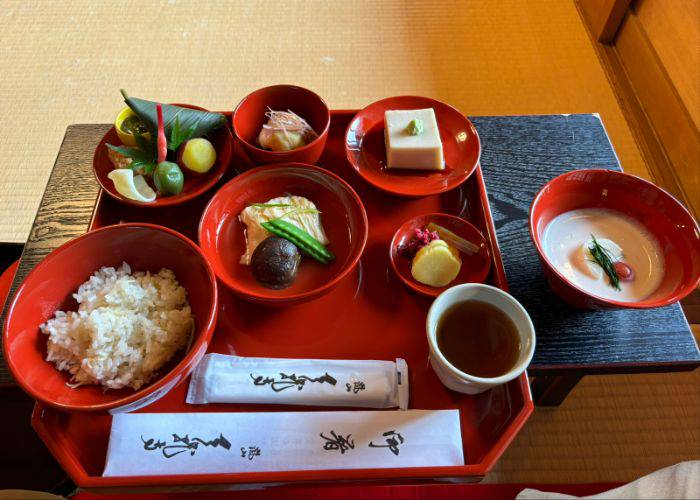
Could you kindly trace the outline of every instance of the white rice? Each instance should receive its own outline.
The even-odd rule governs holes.
[[[54,362],[58,369],[70,371],[74,385],[99,384],[110,389],[129,387],[137,390],[152,379],[158,370],[179,350],[188,345],[194,325],[194,320],[187,298],[186,290],[180,286],[171,270],[162,269],[156,274],[137,272],[132,275],[129,264],[123,263],[119,268],[103,267],[82,284],[73,296],[79,304],[78,311],[57,311],[54,318],[41,325],[41,331],[49,336],[47,361]]]

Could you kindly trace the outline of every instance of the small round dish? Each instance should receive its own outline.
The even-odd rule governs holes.
[[[420,294],[430,297],[436,297],[449,288],[459,284],[468,283],[483,283],[489,275],[491,264],[491,257],[487,241],[480,231],[468,221],[456,216],[440,213],[434,213],[415,217],[407,221],[397,230],[392,239],[389,254],[390,262],[393,270],[399,279],[410,289]],[[398,254],[398,247],[407,243],[413,238],[415,228],[424,228],[431,222],[441,226],[461,237],[480,246],[480,251],[473,255],[467,255],[460,253],[462,264],[458,276],[449,284],[443,287],[434,287],[423,284],[415,280],[411,273],[411,262]]]
[[[107,175],[115,168],[109,158],[106,144],[121,145],[122,143],[114,126],[108,131],[98,145],[93,158],[93,172],[102,189],[111,197],[125,204],[142,207],[162,207],[180,204],[197,197],[213,187],[224,175],[230,164],[233,152],[233,138],[228,127],[224,126],[213,133],[210,139],[217,153],[216,163],[206,174],[198,175],[191,175],[185,172],[185,180],[183,189],[180,194],[171,196],[158,196],[153,202],[142,202],[123,197],[114,187],[114,183]],[[197,106],[184,104],[175,104],[178,106],[205,111],[205,109]]]
[[[477,168],[481,152],[480,138],[472,122],[452,106],[430,98],[413,96],[400,96],[387,98],[371,104],[356,114],[348,126],[345,138],[346,155],[350,163],[360,176],[369,183],[386,192],[405,197],[420,197],[438,194],[452,189],[463,183]],[[442,142],[445,161],[445,169],[440,171],[395,169],[386,169],[386,152],[384,134],[384,115],[386,110],[405,110],[430,108],[434,110]]]
[[[661,307],[674,303],[685,297],[700,285],[700,230],[696,221],[681,203],[661,188],[641,178],[622,172],[598,169],[588,169],[569,172],[556,177],[543,186],[534,199],[530,208],[529,223],[530,234],[538,253],[545,274],[553,291],[571,305],[585,309],[633,308],[638,309]],[[617,301],[592,294],[572,282],[551,264],[544,251],[543,238],[545,230],[552,219],[563,213],[580,208],[605,208],[619,211],[642,224],[659,243],[664,258],[664,275],[658,288],[649,296],[637,302]]]
[[[330,125],[330,110],[322,98],[310,90],[292,85],[275,85],[257,90],[242,99],[233,112],[232,121],[234,133],[249,159],[256,165],[294,162],[315,164],[323,153]],[[306,120],[318,135],[316,139],[304,146],[293,150],[276,152],[261,148],[256,141],[266,119],[265,114],[269,109],[280,111],[290,110]]]
[[[296,163],[256,167],[241,174],[221,187],[204,210],[199,224],[199,242],[203,252],[211,263],[219,279],[236,294],[250,301],[272,305],[292,305],[318,298],[331,290],[354,269],[364,249],[368,235],[368,224],[366,212],[360,198],[348,184],[335,174],[314,166]],[[240,259],[246,247],[245,226],[239,219],[239,215],[250,203],[263,203],[273,198],[287,194],[305,197],[314,203],[321,213],[321,221],[330,242],[328,247],[336,256],[335,260],[325,266],[308,257],[302,258],[295,281],[287,289],[271,289],[258,282],[253,275],[250,266],[241,264]]]
[[[22,388],[33,398],[53,407],[65,411],[122,412],[135,410],[156,400],[186,378],[205,353],[215,326],[218,309],[218,298],[215,274],[199,248],[188,238],[168,228],[151,224],[130,223],[109,226],[87,233],[69,241],[52,252],[33,269],[22,283],[8,305],[3,334],[4,355],[12,374]],[[38,326],[53,317],[57,310],[77,310],[77,304],[72,295],[95,271],[105,266],[117,267],[123,262],[127,262],[133,270],[157,272],[162,268],[169,268],[174,272],[179,283],[185,288],[195,321],[195,328],[191,344],[186,352],[180,351],[163,367],[155,380],[137,391],[129,388],[104,390],[101,386],[88,385],[72,388],[67,385],[70,380],[69,372],[57,370],[52,362],[46,361],[47,339]]]

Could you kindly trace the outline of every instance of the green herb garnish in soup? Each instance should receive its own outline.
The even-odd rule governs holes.
[[[608,250],[603,247],[598,241],[592,233],[591,235],[592,240],[589,245],[589,251],[595,262],[600,266],[610,279],[610,285],[617,290],[621,290],[619,283],[621,281]]]

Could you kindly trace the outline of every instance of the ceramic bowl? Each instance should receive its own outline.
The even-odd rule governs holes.
[[[563,174],[548,182],[536,195],[531,206],[529,222],[530,232],[545,273],[552,288],[563,300],[576,307],[588,309],[616,308],[651,308],[665,306],[679,301],[700,285],[700,231],[697,223],[689,212],[675,198],[654,184],[632,175],[616,171],[593,169],[573,171]],[[542,240],[545,229],[552,219],[565,212],[582,208],[605,208],[619,211],[641,223],[656,239],[660,245],[665,265],[664,276],[658,288],[649,296],[637,302],[617,301],[593,295],[570,281],[551,264],[544,252]]]
[[[247,96],[238,104],[233,113],[232,122],[234,132],[246,155],[254,165],[295,162],[315,164],[323,153],[330,125],[330,111],[323,99],[310,90],[292,85],[276,85],[257,90]],[[284,111],[290,110],[306,120],[318,135],[316,139],[304,146],[290,151],[277,152],[264,149],[258,145],[257,138],[263,125],[267,120],[265,114],[270,109]]]
[[[107,175],[115,168],[109,158],[106,144],[119,145],[123,144],[114,126],[105,135],[95,151],[93,159],[93,169],[95,177],[103,190],[111,197],[123,203],[135,206],[153,208],[177,205],[188,201],[199,196],[211,188],[223,177],[230,165],[233,152],[233,138],[229,128],[225,126],[213,132],[209,138],[217,152],[216,164],[204,175],[192,175],[185,172],[185,180],[183,189],[180,194],[171,196],[159,196],[152,202],[142,202],[123,197],[114,187],[114,183]],[[205,109],[197,106],[182,104],[174,104],[178,106],[205,111]],[[150,183],[152,189],[154,184]]]
[[[204,211],[199,225],[199,240],[202,250],[211,263],[219,279],[236,294],[250,301],[272,305],[290,305],[314,299],[330,291],[354,269],[363,251],[368,235],[368,222],[364,207],[359,197],[349,185],[335,174],[314,166],[296,163],[256,167],[247,171],[225,184],[214,196]],[[239,215],[250,203],[263,203],[271,199],[286,194],[302,196],[312,201],[321,212],[322,224],[330,241],[328,248],[337,256],[329,265],[320,264],[308,256],[302,258],[295,281],[286,289],[269,289],[255,279],[249,266],[240,263],[246,244],[244,225],[239,219]]]
[[[401,96],[387,98],[371,104],[357,113],[348,126],[345,138],[345,148],[348,161],[365,181],[386,192],[405,197],[420,197],[438,194],[455,188],[464,182],[477,168],[481,152],[479,136],[471,121],[455,108],[439,101],[425,97],[409,96]],[[384,115],[386,110],[404,110],[432,108],[435,113],[443,148],[446,169],[440,171],[393,169],[386,169],[386,152],[384,134]]]
[[[3,332],[4,354],[13,375],[22,388],[37,400],[64,411],[109,411],[113,413],[134,410],[153,402],[184,380],[205,353],[215,326],[217,311],[217,290],[214,272],[197,246],[184,236],[167,228],[150,224],[131,223],[109,226],[89,232],[66,243],[52,252],[33,269],[19,287],[9,304]],[[47,336],[41,332],[39,326],[52,317],[57,310],[68,311],[77,309],[77,304],[72,295],[94,272],[105,266],[117,267],[126,261],[136,271],[158,272],[162,268],[172,269],[179,283],[187,290],[189,302],[196,320],[193,340],[187,352],[181,351],[161,370],[157,379],[140,389],[103,390],[102,386],[86,385],[75,388],[68,387],[70,377],[66,371],[58,371],[52,362],[45,361]]]
[[[491,257],[488,244],[485,238],[477,228],[467,221],[459,217],[447,214],[435,213],[414,217],[403,224],[395,233],[390,245],[389,256],[392,269],[399,279],[410,289],[416,292],[429,297],[436,297],[452,286],[464,283],[480,283],[485,281],[489,274],[491,263]],[[406,258],[399,255],[398,249],[403,245],[408,243],[414,235],[414,231],[418,228],[423,229],[431,222],[441,226],[461,237],[479,246],[480,250],[471,256],[460,253],[462,264],[459,274],[451,284],[443,287],[432,287],[416,281],[411,274],[411,262]]]
[[[429,358],[431,366],[442,383],[448,388],[454,391],[467,394],[478,394],[508,382],[520,376],[526,369],[530,363],[534,354],[536,339],[534,326],[529,315],[525,309],[515,298],[498,288],[489,285],[472,283],[457,285],[446,290],[434,301],[429,310],[426,320],[426,330],[429,349]],[[515,324],[520,340],[520,352],[515,365],[506,373],[497,377],[478,377],[464,372],[452,364],[441,352],[437,337],[441,317],[450,307],[458,303],[472,300],[488,303],[504,312]]]

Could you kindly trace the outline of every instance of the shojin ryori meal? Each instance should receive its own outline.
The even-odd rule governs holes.
[[[446,286],[456,279],[460,271],[462,264],[460,252],[468,256],[478,252],[478,246],[462,238],[445,228],[431,222],[427,227],[414,229],[414,235],[408,243],[401,244],[397,250],[399,255],[411,261],[411,274],[416,281],[432,287],[441,287]]]
[[[156,274],[145,272],[132,273],[129,265],[125,262],[118,268],[104,267],[95,272],[73,295],[79,305],[77,311],[57,311],[54,316],[41,326],[41,331],[47,335],[47,361],[53,362],[59,370],[66,370],[72,375],[71,384],[75,386],[94,384],[109,389],[131,388],[138,389],[153,379],[159,369],[190,341],[194,325],[194,318],[187,300],[187,292],[177,281],[173,271],[164,268]]]
[[[318,135],[304,118],[291,111],[280,111],[269,109],[266,114],[267,122],[262,127],[257,139],[258,143],[262,148],[277,152],[282,151],[288,151],[302,147],[316,139]]]
[[[241,212],[240,219],[245,226],[246,249],[240,259],[241,265],[250,265],[254,277],[261,283],[270,288],[279,289],[289,287],[295,280],[301,259],[301,254],[308,256],[322,264],[328,264],[336,257],[326,247],[330,242],[322,225],[320,212],[312,201],[300,196],[289,195],[274,198],[262,203],[252,203]]]
[[[445,166],[442,144],[433,108],[414,110],[385,110],[385,141],[387,162],[386,166],[390,169],[444,170]]]
[[[545,229],[543,243],[545,255],[560,273],[576,285],[597,296],[625,302],[635,302],[646,298],[658,288],[664,274],[664,259],[659,243],[641,223],[618,211],[599,208],[584,208],[563,213],[552,220]]]
[[[116,190],[124,197],[141,202],[152,202],[159,196],[176,195],[183,191],[185,175],[205,175],[215,164],[217,156],[216,150],[206,136],[225,125],[224,115],[130,97],[122,90],[127,106],[119,113],[115,122],[116,130],[122,145],[107,144],[109,157],[114,167],[108,176],[113,182]]]

